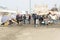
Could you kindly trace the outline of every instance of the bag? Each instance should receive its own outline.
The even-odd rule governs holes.
[[[41,24],[44,25],[45,25],[45,21],[42,21]]]

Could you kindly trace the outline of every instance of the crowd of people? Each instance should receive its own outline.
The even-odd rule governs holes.
[[[27,21],[30,25],[31,18],[31,15],[27,14],[29,15],[23,14],[25,15],[21,15],[17,14],[16,17],[17,23],[20,24],[18,23],[23,21],[23,22],[25,25]]]
[[[58,17],[56,14],[51,14],[51,12],[50,12],[46,15],[40,15],[34,14],[34,13],[30,15],[31,14],[24,14],[22,15],[20,14],[8,16],[7,15],[3,15],[1,19],[2,24],[0,25],[6,25],[4,24],[8,22],[8,25],[10,25],[14,23],[15,22],[18,24],[22,24],[20,23],[27,24],[31,24],[33,22],[31,21],[32,19],[34,23],[34,27],[37,27],[38,23],[40,25],[48,25],[54,23],[56,23],[59,18]],[[8,19],[9,19],[9,20],[8,21]],[[13,21],[14,21],[14,22],[13,23]]]
[[[1,22],[1,25],[5,25],[7,23],[9,25],[13,24],[15,22],[18,24],[24,23],[22,24],[28,24],[26,23],[30,24],[31,20],[31,15],[29,14],[22,14],[24,15],[20,14],[15,14],[17,15],[11,14],[13,15],[2,15],[2,19],[0,16],[1,20],[0,18]]]

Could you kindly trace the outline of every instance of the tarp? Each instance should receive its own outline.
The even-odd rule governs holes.
[[[5,15],[4,15],[1,20],[2,23],[4,23],[8,21],[9,19],[9,17]]]

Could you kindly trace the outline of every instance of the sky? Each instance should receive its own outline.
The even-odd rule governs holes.
[[[2,6],[6,7],[11,10],[18,10],[16,9],[20,10],[24,10],[25,11],[29,9],[30,0],[0,0],[0,6]],[[35,4],[42,5],[43,5],[47,4],[49,8],[53,7],[55,3],[56,5],[57,3],[58,8],[60,4],[60,0],[31,0],[31,8],[33,8]]]

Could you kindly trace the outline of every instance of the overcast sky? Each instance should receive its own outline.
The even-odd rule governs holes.
[[[8,8],[8,9],[15,10],[18,8],[18,10],[28,10],[29,6],[29,0],[0,0],[0,6],[4,6]],[[54,4],[57,4],[58,7],[60,4],[60,0],[31,0],[31,7],[33,8],[35,4],[44,5],[42,4],[47,4],[49,7],[50,8],[54,6]]]

